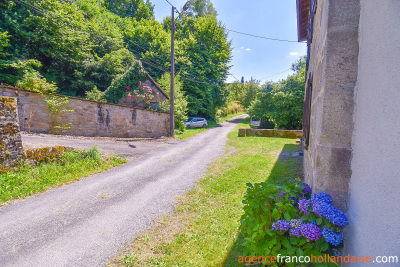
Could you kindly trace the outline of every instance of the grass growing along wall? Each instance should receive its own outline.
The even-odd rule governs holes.
[[[36,193],[41,192],[53,187],[79,180],[88,175],[104,171],[110,168],[126,162],[126,160],[118,156],[110,156],[103,158],[97,147],[80,151],[70,151],[66,152],[55,161],[47,163],[43,163],[33,167],[28,165],[22,166],[20,170],[7,172],[0,175],[0,205],[10,200],[27,197]]]
[[[154,227],[143,233],[131,245],[126,248],[126,252],[119,256],[110,266],[244,266],[236,261],[241,253],[240,240],[238,231],[240,218],[243,213],[243,206],[242,201],[247,188],[246,183],[254,183],[268,180],[273,183],[283,184],[293,182],[295,178],[301,176],[301,159],[288,157],[279,157],[281,152],[292,152],[299,149],[295,139],[251,137],[241,138],[237,136],[237,129],[229,134],[228,155],[220,158],[211,164],[209,171],[198,183],[197,187],[180,198],[175,213],[161,218]],[[249,120],[245,120],[242,124],[247,124]]]

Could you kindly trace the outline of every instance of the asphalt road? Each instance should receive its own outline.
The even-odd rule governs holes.
[[[35,197],[12,203],[0,210],[0,266],[106,266],[109,260],[116,256],[126,242],[130,242],[159,216],[171,212],[175,203],[175,197],[194,187],[195,182],[206,172],[206,167],[214,160],[225,153],[226,136],[236,125],[235,120],[209,130],[190,139],[163,147],[155,153],[149,154],[121,166],[69,185],[54,189]]]

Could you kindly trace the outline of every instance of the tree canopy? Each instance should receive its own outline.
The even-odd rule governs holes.
[[[114,90],[117,84],[129,79],[138,79],[141,74],[134,75],[130,73],[139,66],[156,79],[160,79],[165,73],[170,71],[170,26],[171,18],[166,18],[161,24],[154,19],[153,4],[148,0],[64,0],[19,1],[5,0],[0,2],[0,81],[13,85],[17,84],[27,70],[38,71],[43,78],[57,85],[61,94],[85,97],[88,92],[105,92],[107,101],[118,102],[119,94],[111,97],[110,92]],[[181,78],[183,91],[188,99],[189,114],[214,118],[216,110],[223,105],[225,97],[224,82],[227,77],[231,55],[230,42],[227,37],[227,32],[217,17],[217,13],[209,0],[196,0],[186,12],[176,20],[176,72]],[[138,81],[129,81],[133,84]]]

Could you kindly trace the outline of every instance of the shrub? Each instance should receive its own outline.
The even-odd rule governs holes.
[[[309,186],[305,183],[280,186],[264,182],[253,185],[249,183],[244,202],[244,213],[241,219],[241,233],[243,240],[244,256],[276,256],[280,253],[283,257],[292,256],[308,256],[313,255],[317,257],[326,254],[335,256],[343,245],[343,235],[340,231],[342,227],[348,225],[348,219],[342,211],[334,207],[330,195],[324,193],[312,194]],[[272,266],[296,266],[293,262],[285,261],[281,263],[277,263]],[[330,263],[328,265],[338,266],[336,264]]]

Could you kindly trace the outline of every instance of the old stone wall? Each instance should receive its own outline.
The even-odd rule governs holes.
[[[70,97],[69,102],[64,108],[74,112],[61,112],[55,116],[51,116],[47,104],[42,95],[32,92],[18,89],[18,106],[20,125],[21,130],[27,131],[49,133],[60,133],[70,135],[89,136],[147,138],[159,137],[168,135],[169,120],[169,114],[142,109],[128,107],[120,105],[97,102]],[[3,85],[0,88],[0,95],[7,96],[15,96],[15,88]],[[62,129],[58,128],[54,129],[54,125],[62,126],[70,123],[70,129]]]
[[[17,99],[10,97],[6,97],[0,96],[0,173],[11,169],[19,165],[24,156],[24,152],[22,146],[19,126],[18,122],[18,118]]]
[[[323,191],[331,194],[338,206],[343,209],[347,209],[347,201],[349,180],[351,176],[351,169],[350,164],[352,151],[351,147],[352,139],[354,99],[353,101],[354,88],[357,80],[358,56],[358,31],[360,8],[360,0],[319,0],[313,25],[313,36],[311,45],[309,69],[306,77],[311,77],[312,87],[312,94],[309,147],[304,154],[304,169],[306,182],[310,184],[315,192]]]
[[[240,137],[244,137],[249,136],[249,137],[253,136],[260,137],[273,137],[292,138],[302,138],[303,134],[302,130],[289,130],[269,129],[258,129],[244,128],[240,128],[238,132],[238,136]]]

